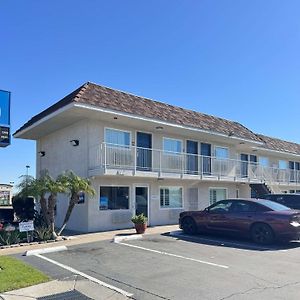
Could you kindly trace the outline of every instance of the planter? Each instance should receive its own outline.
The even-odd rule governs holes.
[[[137,234],[141,234],[145,233],[146,227],[147,229],[147,224],[145,223],[138,223],[140,224],[135,224],[135,227]]]

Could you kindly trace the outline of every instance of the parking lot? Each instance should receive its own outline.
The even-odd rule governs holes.
[[[296,242],[285,245],[276,245],[268,247],[259,247],[246,240],[238,240],[213,236],[185,236],[180,232],[176,232],[171,235],[148,235],[141,239],[135,240],[122,240],[117,243],[110,241],[104,241],[68,247],[67,251],[52,253],[43,255],[48,261],[39,257],[32,257],[17,256],[22,259],[37,267],[54,278],[63,278],[71,275],[70,267],[104,282],[132,294],[134,299],[259,299],[298,299],[300,287],[300,243]]]

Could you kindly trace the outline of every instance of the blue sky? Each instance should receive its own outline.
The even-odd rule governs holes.
[[[230,0],[163,0],[134,1],[126,0],[111,1],[89,0],[8,1],[2,0],[0,4],[0,89],[12,91],[11,123],[13,132],[31,117],[55,102],[85,82],[90,81],[173,104],[237,121],[256,132],[300,143],[299,119],[300,97],[300,1],[254,0],[250,1]],[[31,165],[30,173],[35,175],[35,142],[12,139],[12,145],[6,148],[0,148],[0,159],[1,163],[0,182],[18,181],[18,177],[25,173],[25,165]]]

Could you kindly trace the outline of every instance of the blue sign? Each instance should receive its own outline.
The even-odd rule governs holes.
[[[5,126],[10,126],[10,92],[0,90],[0,125]]]
[[[101,196],[103,197],[100,197],[99,202],[99,209],[102,210],[107,210],[108,208],[108,198],[104,196],[105,197]]]

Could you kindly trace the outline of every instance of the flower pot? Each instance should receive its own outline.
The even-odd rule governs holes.
[[[145,223],[138,223],[140,224],[135,224],[135,227],[137,234],[141,234],[145,233],[146,227],[147,229],[147,224]]]

